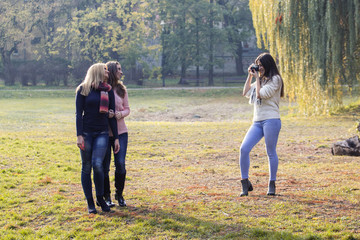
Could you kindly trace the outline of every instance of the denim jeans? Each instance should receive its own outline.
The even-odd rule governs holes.
[[[126,174],[125,161],[127,151],[128,139],[128,134],[127,132],[119,135],[118,138],[119,138],[120,150],[117,154],[114,154],[115,169],[115,186],[118,191],[120,189],[119,184],[121,184],[117,182],[117,176]],[[115,139],[114,137],[110,137],[107,151],[104,162],[104,176],[105,181],[104,185],[105,189],[104,190],[104,194],[105,196],[109,196],[111,191],[110,190],[109,180],[109,176],[111,157],[111,150],[114,149],[114,143]]]
[[[278,167],[278,158],[276,150],[277,143],[279,134],[281,127],[281,119],[266,119],[268,120],[254,122],[248,131],[244,139],[240,148],[240,161],[241,175],[243,180],[248,178],[250,163],[250,159],[249,155],[252,149],[263,137],[265,138],[266,150],[268,156],[269,164],[269,170],[270,180],[276,180],[276,176]]]
[[[80,150],[82,160],[82,164],[81,179],[83,190],[86,198],[88,199],[92,198],[92,192],[91,171],[93,168],[93,175],[96,193],[97,196],[103,196],[104,192],[104,173],[103,166],[104,158],[107,150],[109,137],[108,130],[104,132],[91,132],[83,133],[84,140],[85,146],[85,150]]]

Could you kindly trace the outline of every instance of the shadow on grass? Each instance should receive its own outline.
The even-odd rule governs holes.
[[[270,239],[321,239],[315,236],[311,236],[304,238],[299,237],[287,232],[281,232],[267,231],[259,229],[250,229],[238,224],[224,224],[198,218],[160,209],[155,207],[151,208],[143,206],[138,207],[132,206],[128,206],[128,207],[120,210],[117,208],[112,213],[106,214],[110,218],[117,217],[131,225],[141,225],[141,229],[128,229],[138,236],[136,237],[147,236],[153,234],[155,238],[158,235],[174,238],[187,239]]]

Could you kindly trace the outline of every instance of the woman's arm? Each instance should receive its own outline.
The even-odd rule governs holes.
[[[84,150],[85,149],[84,144],[84,139],[82,135],[83,133],[83,124],[82,117],[84,109],[85,98],[86,97],[80,94],[81,90],[81,89],[77,92],[76,97],[76,122],[77,140],[77,146],[82,150]]]
[[[80,94],[81,90],[81,89],[77,92],[75,101],[76,103],[76,126],[77,136],[83,135],[83,118],[82,120],[83,115],[85,100],[85,96],[84,96]]]
[[[271,98],[276,92],[280,87],[281,89],[282,82],[279,76],[277,75],[275,76],[273,76],[271,80],[262,87],[259,92],[259,95],[256,95],[264,99]]]
[[[109,123],[111,130],[113,134],[113,136],[118,136],[117,121],[115,118],[108,118]],[[115,98],[113,90],[110,90],[109,93],[109,111],[110,109],[114,111],[115,111]]]
[[[257,72],[253,70],[251,70],[251,66],[252,66],[251,64],[248,68],[248,76],[246,81],[244,85],[243,92],[243,96],[247,96],[246,95],[251,88],[251,85],[252,79],[254,76],[258,78],[258,72]]]
[[[260,90],[261,88],[260,79],[258,75],[256,77],[256,95],[258,99],[261,99],[260,94]]]
[[[246,81],[244,85],[243,92],[243,96],[245,96],[248,91],[249,91],[251,87],[252,75],[249,73]]]
[[[123,105],[124,109],[125,110],[121,111],[121,114],[123,118],[127,117],[130,113],[130,110],[128,98],[128,94],[126,91],[124,97],[123,101]]]

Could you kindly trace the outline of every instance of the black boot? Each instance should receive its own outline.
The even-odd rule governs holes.
[[[106,203],[110,208],[115,206],[115,205],[112,201],[110,195],[106,196],[104,196],[105,201]]]
[[[115,174],[115,183],[116,191],[115,198],[118,202],[120,207],[125,207],[126,205],[126,203],[123,197],[123,192],[125,184],[126,174],[126,173],[124,174]]]
[[[106,203],[103,197],[104,196],[97,196],[97,204],[101,206],[99,207],[101,207],[103,212],[110,212],[110,208]]]
[[[88,209],[88,213],[91,214],[96,214],[97,212],[97,210],[96,210],[93,198],[92,197],[88,199],[87,198]]]
[[[122,195],[116,193],[115,195],[115,199],[118,200],[119,206],[122,207],[128,206],[126,204],[126,201],[124,199]]]
[[[110,184],[109,175],[105,176],[104,177],[104,199],[106,202],[108,198],[110,198],[111,193],[110,188]]]
[[[271,180],[273,181],[269,181],[269,183],[267,195],[275,195],[276,186],[275,185],[275,180]]]
[[[239,195],[242,196],[248,196],[248,191],[253,191],[253,188],[251,183],[248,179],[245,179],[241,180],[241,181],[243,192]]]

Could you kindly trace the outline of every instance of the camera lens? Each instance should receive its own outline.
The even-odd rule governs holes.
[[[251,70],[259,71],[259,66],[255,64],[254,63],[251,67]]]

